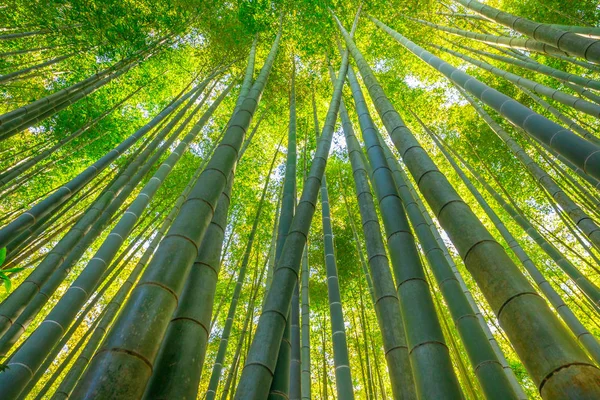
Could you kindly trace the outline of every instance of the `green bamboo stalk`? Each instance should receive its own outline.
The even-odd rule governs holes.
[[[72,193],[89,182],[94,177],[125,151],[157,125],[175,109],[194,94],[198,88],[195,88],[181,97],[176,101],[162,111],[148,123],[134,133],[123,141],[116,147],[66,184],[61,187],[54,193],[38,203],[6,226],[0,232],[0,248],[5,246],[16,234],[34,223],[38,219],[43,217],[65,201],[70,198]]]
[[[221,397],[221,400],[225,400],[230,390],[232,381],[234,376],[235,370],[239,364],[242,349],[247,335],[250,336],[252,332],[251,331],[250,323],[254,316],[255,306],[255,302],[258,296],[258,292],[262,281],[266,272],[268,264],[268,258],[266,258],[260,273],[260,277],[256,272],[252,290],[250,294],[250,298],[242,328],[238,338],[238,342],[234,353],[232,365],[231,365]],[[257,263],[256,267],[258,270],[258,262],[259,258],[257,252]]]
[[[335,253],[331,220],[331,215],[326,175],[324,171],[321,181],[321,186],[320,190],[321,198],[321,211],[325,257],[326,277],[330,314],[330,320],[331,338],[333,346],[337,398],[344,399],[354,399],[354,390],[352,380],[346,335],[343,308],[341,302],[341,298]],[[330,72],[332,83],[336,83],[335,74],[330,66]],[[342,117],[344,111],[343,100],[341,100],[339,106]]]
[[[455,161],[449,150],[453,153],[456,158],[475,175],[474,169],[447,144],[434,133],[423,125],[424,130],[433,140],[482,208],[486,213],[512,250],[548,300],[558,313],[566,324],[597,364],[600,364],[600,345],[596,340],[571,311],[529,258],[526,253],[515,238],[508,230],[497,215],[485,200],[477,189],[470,181]]]
[[[322,368],[323,376],[322,380],[323,392],[322,390],[323,395],[322,399],[328,400],[329,396],[328,395],[328,383],[327,368],[327,364],[326,357],[327,353],[325,348],[326,344],[326,337],[324,323],[325,316],[323,316],[323,321],[321,325],[322,341]]]
[[[178,302],[178,306],[170,322],[154,365],[153,371],[144,395],[145,399],[162,398],[196,398],[209,335],[210,321],[218,277],[221,265],[221,256],[233,181],[233,173],[218,203],[215,213],[201,244],[199,252]],[[247,95],[252,82],[256,44],[256,39],[251,48],[248,65],[252,67],[247,69],[236,105],[236,110]],[[238,155],[238,160],[242,157],[263,118],[261,117],[244,143]],[[186,377],[185,384],[181,383],[180,377]],[[250,242],[255,239],[252,233]],[[247,265],[248,259],[244,258]]]
[[[600,63],[600,40],[583,37],[569,30],[562,30],[549,24],[539,23],[501,11],[497,9],[474,0],[454,0],[465,7],[498,23],[536,40],[592,62]]]
[[[312,391],[311,378],[310,327],[310,272],[308,256],[309,248],[309,244],[308,239],[302,255],[301,276],[301,350],[300,360],[301,362],[301,400],[310,400]],[[303,185],[305,184],[308,170],[307,161],[308,163],[307,155],[309,140],[309,129],[307,129],[303,153]],[[313,121],[315,134],[320,132],[318,119],[316,109],[315,94],[313,89],[312,96]]]
[[[144,270],[157,247],[188,197],[197,179],[205,168],[207,160],[201,163],[180,195],[146,250],[126,280],[108,304],[105,313],[100,322],[97,329],[93,333],[90,339],[54,394],[53,400],[64,399],[68,398],[84,370],[87,366],[104,336],[136,282],[138,278]],[[212,154],[218,142],[217,139],[208,154]]]
[[[271,286],[273,276],[275,267],[275,255],[277,243],[277,235],[280,216],[281,203],[283,195],[283,184],[282,184],[279,191],[277,205],[275,209],[275,214],[271,236],[270,252],[268,256],[269,260],[267,271],[267,275],[265,293],[265,298]]]
[[[228,345],[238,303],[245,280],[245,278],[260,220],[272,173],[276,163],[279,153],[278,146],[273,157],[261,195],[253,222],[252,228],[248,237],[239,270],[225,324],[221,336],[217,353],[209,382],[208,388],[205,396],[207,400],[213,400],[216,396]],[[191,285],[192,290],[198,290]],[[196,353],[192,353],[191,356],[196,356]],[[208,334],[205,340],[208,341]],[[180,357],[179,353],[174,354]],[[195,387],[199,386],[196,383]],[[170,368],[173,361],[171,361]]]
[[[360,313],[359,318],[361,330],[366,363],[368,383],[368,390],[371,398],[376,399],[374,385],[372,381],[372,369],[370,361],[370,356],[368,346],[368,341],[369,343],[367,332],[364,328],[362,322],[366,318],[365,313],[365,308],[362,290],[359,291],[360,301]]]
[[[47,97],[39,100],[26,106],[0,116],[0,140],[5,140],[13,136],[51,116],[80,100],[86,97],[107,84],[126,73],[131,69],[136,66],[149,54],[139,59],[134,59],[114,71],[104,70],[104,78],[100,75],[90,82],[71,93],[67,93],[52,101],[48,101],[53,95]],[[17,112],[21,110],[26,110],[17,116],[7,121],[4,120],[14,112]],[[47,100],[46,104],[39,104],[30,111],[29,106]],[[68,89],[75,87],[75,84]]]
[[[106,268],[113,258],[125,239],[130,233],[138,218],[171,172],[173,167],[179,160],[234,84],[235,79],[219,96],[190,131],[180,142],[175,149],[160,166],[121,218],[81,273],[41,324],[29,337],[25,343],[12,357],[8,365],[19,366],[14,368],[9,368],[10,373],[0,375],[0,388],[4,386],[3,382],[10,382],[10,391],[6,390],[4,395],[8,398],[17,396],[32,377],[28,372],[37,370],[52,347],[59,341],[65,330],[76,316],[79,307],[83,306],[99,282]],[[177,133],[172,136],[177,137]]]
[[[53,215],[48,215],[40,220],[35,224],[25,230],[17,237],[6,246],[7,250],[7,260],[15,255],[19,254],[26,244],[31,240],[38,237],[45,232],[51,227],[62,217],[76,208],[84,202],[89,197],[93,195],[97,195],[101,185],[106,185],[106,181],[111,174],[110,172],[96,179],[94,183],[89,186],[80,196],[74,197],[69,201],[58,207]],[[83,210],[81,210],[79,215],[83,215]]]
[[[280,217],[278,226],[277,243],[275,254],[275,266],[281,257],[283,246],[287,238],[294,215],[297,198],[296,172],[297,168],[297,127],[295,81],[295,63],[293,59],[292,68],[289,103],[289,118],[287,151],[285,173],[283,187]],[[282,338],[277,361],[268,397],[269,400],[275,400],[280,399],[287,400],[290,394],[291,377],[291,354],[292,350],[291,337],[292,311],[290,310],[287,315],[283,338]],[[296,292],[298,281],[292,291]],[[291,307],[297,307],[296,302]],[[295,375],[294,380],[300,377]]]
[[[431,230],[412,195],[397,166],[389,162],[390,158],[382,144],[381,146],[385,157],[392,172],[399,194],[432,272],[445,300],[455,325],[460,335],[470,362],[482,388],[486,398],[508,399],[518,397],[504,371],[500,362],[479,322],[474,310],[471,306],[442,250],[439,246]]]
[[[543,108],[548,111],[574,132],[579,133],[583,137],[591,142],[596,143],[596,144],[600,143],[600,139],[568,117],[539,97],[523,86],[519,85],[515,85],[530,97]]]
[[[369,400],[373,399],[372,388],[368,380],[365,368],[363,357],[356,327],[357,327],[356,319],[353,312],[349,313],[352,317],[352,325],[355,329],[352,329],[353,339],[353,345],[354,349],[350,352],[358,355],[361,377],[362,387],[364,390],[366,399]],[[363,289],[359,286],[358,290]]]
[[[578,85],[576,85],[565,80],[558,80],[565,86],[579,94],[580,99],[586,98],[592,101],[597,104],[600,104],[600,96],[596,95],[593,91],[585,89],[585,88]]]
[[[344,133],[354,177],[355,190],[359,206],[363,231],[365,237],[368,262],[372,279],[374,297],[373,301],[383,337],[384,351],[389,372],[392,389],[395,397],[399,399],[410,399],[417,398],[411,368],[399,300],[394,285],[384,244],[372,194],[370,189],[366,166],[361,156],[362,152],[343,103],[340,106]]]
[[[252,398],[267,398],[277,360],[278,350],[281,345],[294,288],[298,281],[298,273],[309,227],[314,215],[316,201],[330,146],[341,95],[342,86],[347,67],[347,55],[342,60],[340,71],[340,78],[336,82],[334,93],[326,120],[312,165],[286,241],[281,252],[281,257],[274,272],[271,288],[268,293],[258,325],[238,387],[235,399]]]
[[[489,126],[503,141],[520,162],[524,165],[541,187],[545,189],[553,201],[565,210],[570,220],[574,222],[579,229],[596,245],[600,245],[600,228],[591,217],[580,208],[556,183],[524,150],[498,123],[494,121],[488,113],[467,94],[460,88],[456,87],[459,91],[468,101]],[[592,296],[595,300],[598,296]],[[578,277],[572,279],[580,279],[579,275]],[[594,292],[593,289],[588,295]]]
[[[387,237],[387,242],[396,283],[402,316],[407,337],[408,350],[418,396],[433,398],[461,396],[460,386],[454,373],[447,346],[446,346],[440,324],[436,317],[433,300],[430,294],[413,236],[398,192],[376,133],[376,128],[371,118],[363,95],[353,70],[349,68],[348,77],[370,165],[373,171],[372,181]]]
[[[426,209],[417,192],[399,163],[381,136],[379,138],[385,154],[394,174],[396,182],[402,182],[404,186],[409,190],[412,198],[415,202],[421,214],[425,220],[454,275],[459,284],[461,289],[487,338],[511,385],[518,398],[523,400],[527,399],[527,395],[523,391],[514,373],[510,367],[503,353],[488,326],[465,282],[449,252],[434,223]]]
[[[596,195],[592,193],[570,174],[544,151],[540,145],[523,135],[542,157],[555,171],[558,175],[562,177],[568,187],[578,196],[580,201],[585,204],[589,212],[593,213],[596,218],[600,218],[600,198]]]
[[[97,117],[83,125],[83,126],[71,134],[61,139],[54,145],[43,150],[25,162],[5,172],[0,175],[0,187],[5,185],[37,164],[51,156],[56,151],[94,127],[97,124],[140,91],[146,86],[140,86],[140,87],[121,100]]]
[[[366,281],[372,303],[376,305],[376,299],[374,291],[374,287],[370,272],[368,267],[360,241],[354,219],[347,200],[345,194],[343,194],[345,204],[348,216],[348,220],[350,224],[353,235],[353,239],[355,243],[357,251],[361,264],[364,276]],[[357,167],[363,167],[359,169],[365,169],[364,164],[361,159],[361,163]],[[352,148],[354,152],[355,147]],[[355,145],[353,142],[353,146]]]
[[[308,256],[309,248],[309,244],[308,239],[302,255],[301,276],[301,283],[302,287],[301,294],[302,298],[301,311],[301,341],[301,396],[302,400],[310,400],[312,391],[311,377],[311,370],[310,337],[311,333],[310,324],[310,272]],[[309,134],[310,130],[307,130],[303,153],[303,186],[306,182],[308,167],[307,153],[309,141]],[[313,115],[313,123],[316,137],[320,131],[315,98],[315,93],[313,89],[311,100]]]
[[[436,57],[377,20],[372,18],[375,23],[415,54],[447,77],[458,86],[466,90],[491,107],[517,126],[523,129],[529,134],[557,151],[596,179],[600,178],[600,147],[593,144],[579,137],[572,132],[538,114],[507,96],[493,89]]]
[[[157,151],[141,167],[138,161],[131,164],[92,208],[86,218],[80,219],[70,232],[72,236],[64,239],[51,259],[44,266],[43,275],[35,275],[42,282],[37,284],[30,277],[26,280],[28,292],[22,291],[21,296],[36,294],[31,302],[23,310],[23,305],[18,309],[21,313],[0,341],[0,350],[5,353],[24,332],[26,328],[66,277],[72,267],[108,224],[110,219],[117,211],[144,176],[170,146],[189,122],[202,103],[200,103],[192,113]],[[95,264],[108,260],[117,243],[122,242],[127,230],[131,228],[133,222],[148,203],[151,197],[162,184],[176,162],[187,148],[190,142],[209,118],[218,104],[216,100],[192,130],[157,171],[154,180],[150,180],[136,199],[134,208],[128,216],[121,225],[113,229],[119,231],[113,235],[118,238],[111,238],[101,251],[105,254],[100,259],[90,263]],[[166,136],[178,118],[183,117],[185,106],[164,129],[164,134],[158,134],[152,144],[158,144],[157,139]],[[143,159],[150,155],[153,147],[149,145],[139,157]],[[80,237],[74,248],[64,248]],[[193,95],[188,105],[191,105],[197,96]],[[136,172],[129,180],[127,174]],[[51,274],[47,275],[51,268],[56,268]],[[110,201],[119,190],[115,200]],[[101,268],[97,267],[96,278]],[[108,261],[102,265],[107,267]]]
[[[514,65],[552,77],[558,80],[571,82],[580,86],[600,90],[600,81],[594,80],[569,73],[535,62],[528,62],[514,58],[501,56],[484,51],[475,49],[464,45],[456,44],[457,46],[472,52],[495,60]]]
[[[525,38],[506,36],[500,36],[488,34],[478,33],[461,29],[447,27],[429,22],[421,19],[406,17],[407,19],[435,29],[455,35],[467,38],[488,44],[495,45],[510,49],[531,51],[548,54],[554,57],[566,56],[569,54],[564,52],[553,46],[529,38]]]
[[[220,265],[221,247],[227,220],[232,182],[225,187],[220,199],[185,286],[178,306],[172,317],[156,359],[154,367],[143,398],[148,399],[175,398],[196,398],[209,335],[208,326],[212,312],[212,307]],[[185,378],[184,382],[177,378]]]
[[[182,292],[184,283],[188,275],[219,198],[235,165],[237,153],[242,144],[245,132],[255,111],[273,63],[281,35],[280,29],[266,62],[244,101],[233,117],[222,140],[205,169],[198,179],[189,197],[157,250],[157,254],[147,268],[107,337],[101,350],[93,360],[74,391],[74,397],[112,397],[117,394],[133,397],[141,396],[150,377],[152,363],[155,359],[163,336],[168,326],[172,314],[176,307],[178,295]]]
[[[65,60],[77,54],[80,54],[80,51],[78,51],[59,56],[54,58],[35,65],[5,74],[0,76],[0,83],[8,82],[24,75],[30,72],[50,66]]]
[[[462,60],[477,66],[497,76],[504,78],[512,83],[521,85],[537,93],[553,99],[557,101],[596,118],[600,116],[600,106],[577,97],[549,87],[532,80],[527,79],[520,76],[493,66],[490,64],[473,58],[445,47],[432,44],[431,46],[437,49],[452,55]]]
[[[600,373],[578,346],[569,333],[529,283],[499,244],[493,238],[452,187],[418,143],[388,100],[369,67],[348,35],[344,35],[346,42],[355,59],[378,111],[403,159],[435,214],[465,261],[467,268],[473,276],[511,339],[512,343],[532,377],[543,397],[562,396],[572,393],[589,393],[590,398],[600,394],[600,388],[596,382]]]
[[[83,80],[40,99],[21,107],[6,113],[0,116],[0,135],[4,135],[12,129],[30,118],[47,110],[53,106],[86,89],[92,88],[105,77],[111,78],[115,78],[121,75],[138,64],[167,42],[167,38],[161,38],[146,48],[136,52],[129,57],[120,61],[109,67]]]
[[[153,226],[158,220],[161,214],[157,214],[154,218],[138,236],[131,241],[129,246],[121,252],[118,258],[113,261],[112,265],[105,274],[106,280],[101,288],[97,292],[92,300],[88,302],[85,308],[79,315],[76,321],[72,324],[67,332],[60,341],[54,347],[22,393],[22,397],[27,396],[47,370],[50,365],[55,362],[58,354],[70,340],[75,332],[81,325],[87,317],[90,312],[103,297],[106,292],[129,264],[131,260],[146,242],[150,239],[151,233],[143,237],[147,229]],[[35,400],[40,400],[44,399],[46,394],[51,388],[67,366],[72,358],[76,355],[77,350],[84,343],[79,343],[61,363],[43,387],[36,394]],[[85,333],[86,337],[90,334],[102,318],[103,313],[94,320],[94,326],[90,327]]]

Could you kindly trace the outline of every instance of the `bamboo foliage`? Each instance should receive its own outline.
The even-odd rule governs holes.
[[[148,0],[102,3],[78,2],[41,7],[19,0],[0,6],[0,391],[6,399],[276,399],[527,399],[600,398],[600,192],[600,59],[598,9],[587,0],[561,8],[560,0],[420,2],[398,9],[376,0],[367,3],[277,2],[262,7],[254,2],[201,2],[195,5]],[[318,207],[322,221],[312,226]]]

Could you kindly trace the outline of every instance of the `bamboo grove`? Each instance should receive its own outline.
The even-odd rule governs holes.
[[[287,1],[150,1],[12,0],[0,6],[0,281],[0,399],[530,399],[599,399],[600,393],[600,10],[593,0]]]

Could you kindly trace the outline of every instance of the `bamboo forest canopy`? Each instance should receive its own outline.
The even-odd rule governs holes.
[[[599,399],[600,393],[600,7],[593,0],[223,1],[149,1],[13,0],[0,5],[0,281],[0,393],[2,399],[417,399]]]

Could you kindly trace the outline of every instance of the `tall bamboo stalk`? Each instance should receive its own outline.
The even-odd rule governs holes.
[[[223,138],[205,169],[198,179],[189,197],[157,250],[157,254],[147,268],[123,309],[104,342],[103,349],[93,360],[74,391],[75,396],[111,397],[115,394],[127,394],[134,397],[141,396],[150,377],[152,363],[157,355],[161,340],[168,326],[172,314],[176,307],[178,295],[182,292],[184,283],[188,275],[219,198],[236,163],[236,158],[266,82],[275,58],[281,35],[280,29],[265,64],[246,98],[232,119]],[[152,360],[150,365],[142,360]],[[115,351],[127,348],[127,352]]]
[[[515,16],[479,2],[475,0],[455,0],[460,4],[469,9],[498,23],[541,42],[557,48],[561,50],[595,63],[600,63],[600,40],[583,37],[569,30],[563,30],[553,25],[535,22],[522,17]]]
[[[372,279],[374,297],[373,301],[383,337],[383,343],[392,389],[396,398],[401,399],[415,399],[416,395],[403,322],[401,314],[400,303],[395,289],[376,210],[368,179],[367,170],[363,160],[361,150],[343,103],[340,106],[345,138],[354,177],[355,190],[358,202],[366,245],[369,266]]]
[[[239,299],[245,282],[245,278],[260,220],[261,215],[271,178],[272,172],[275,166],[280,151],[277,149],[274,155],[269,168],[255,215],[250,233],[247,240],[231,300],[225,324],[220,339],[217,354],[212,370],[206,395],[206,399],[211,400],[215,398],[220,380],[227,349]],[[173,359],[180,357],[179,352],[173,351]],[[197,290],[194,286],[190,286],[190,290]],[[167,364],[170,369],[174,361]],[[160,382],[159,388],[167,382]],[[203,343],[207,343],[208,335],[207,336]],[[190,356],[196,356],[196,353],[191,353]],[[172,340],[175,340],[176,335]],[[195,387],[199,386],[196,383]]]
[[[569,333],[531,286],[502,248],[493,238],[456,192],[415,139],[389,101],[363,57],[348,35],[344,33],[344,39],[358,66],[377,109],[399,152],[429,204],[465,261],[465,263],[510,337],[511,341],[539,389],[543,397],[562,396],[569,393],[582,390],[593,397],[600,393],[600,387],[597,383],[600,373],[583,352]]]
[[[294,288],[298,281],[298,273],[310,224],[315,211],[315,206],[321,179],[324,172],[340,101],[343,78],[346,74],[348,57],[343,56],[339,77],[335,84],[334,94],[311,168],[286,241],[283,247],[280,258],[274,273],[271,288],[268,293],[258,325],[238,387],[235,398],[239,399],[248,398],[266,398],[270,387],[277,360],[278,349],[281,345]]]
[[[438,58],[374,18],[370,17],[375,24],[424,61],[444,75],[457,85],[469,92],[486,104],[494,109],[515,125],[519,126],[529,134],[557,151],[594,178],[600,179],[600,147],[581,138],[572,132],[538,114],[504,94],[488,86],[467,74]]]
[[[12,356],[8,365],[15,365],[19,368],[9,368],[10,374],[0,375],[0,389],[3,385],[3,380],[7,379],[10,383],[11,391],[5,390],[6,397],[17,396],[31,378],[29,371],[36,371],[43,362],[43,358],[60,339],[69,325],[75,317],[79,308],[87,301],[90,295],[98,284],[106,268],[111,261],[143,211],[166,179],[176,164],[221,102],[229,92],[235,81],[235,79],[220,95],[213,103],[196,124],[159,167],[118,222],[81,273],[41,324],[30,336],[17,352]]]
[[[207,159],[199,166],[182,192],[178,197],[170,212],[162,223],[159,229],[141,258],[131,272],[129,276],[108,304],[105,313],[81,353],[72,366],[55,393],[53,399],[64,399],[69,397],[78,380],[91,359],[100,343],[130,292],[139,277],[142,273],[168,229],[180,211],[181,207],[188,197],[197,179],[205,168]],[[214,142],[213,149],[207,153],[210,155],[218,142],[218,140]]]
[[[459,92],[466,98],[493,131],[502,139],[512,152],[527,169],[538,183],[550,194],[551,199],[559,205],[565,210],[568,216],[587,237],[596,245],[600,245],[600,228],[591,217],[582,210],[556,183],[523,149],[498,123],[493,120],[489,114],[467,94],[458,87]],[[582,288],[596,303],[600,298],[600,292],[587,284],[588,279],[584,277],[575,269],[570,268],[564,271],[573,279],[583,284]]]
[[[372,180],[387,238],[387,242],[396,283],[407,338],[408,350],[418,396],[436,398],[461,396],[460,386],[454,373],[449,355],[425,277],[424,272],[402,202],[400,198],[389,167],[376,133],[376,128],[368,111],[365,100],[353,70],[349,68],[348,77],[363,137],[370,166],[373,171]]]
[[[105,196],[101,197],[99,204],[95,203],[86,219],[82,218],[70,232],[74,237],[61,243],[60,251],[79,235],[85,233],[72,249],[62,258],[53,257],[45,266],[45,272],[56,265],[56,261],[62,262],[51,275],[47,277],[40,287],[33,284],[28,286],[39,291],[19,316],[0,341],[0,349],[4,352],[14,343],[67,276],[74,265],[109,223],[111,218],[118,210],[145,175],[177,138],[199,108],[201,102],[179,127],[145,163],[135,170],[136,162],[132,163],[124,172],[120,183],[118,179],[114,184],[116,189],[109,188]],[[107,238],[97,253],[104,254],[96,260],[92,259],[88,264],[95,272],[89,273],[96,278],[80,278],[87,282],[92,282],[97,279],[102,269],[99,265],[106,266],[130,230],[137,217],[160,187],[176,163],[230,89],[231,84],[205,113],[172,153],[159,167],[150,181],[144,187],[129,210],[123,215],[122,222],[113,229],[115,238]],[[149,156],[153,148],[149,146],[139,157]],[[164,129],[168,131],[176,124],[172,121]],[[130,179],[126,174],[131,170],[134,174]],[[175,119],[184,115],[180,111]],[[112,201],[116,191],[119,195]],[[70,304],[67,300],[64,304]],[[155,140],[162,136],[158,135]]]
[[[561,103],[571,107],[579,111],[597,118],[600,116],[600,105],[584,100],[580,98],[544,85],[540,83],[520,76],[493,66],[492,65],[469,56],[447,48],[433,44],[432,47],[452,55],[462,60],[479,67],[497,76],[504,78],[512,83],[521,85],[537,93],[553,99]]]
[[[296,171],[297,167],[297,127],[295,81],[295,63],[293,59],[291,78],[289,102],[289,116],[287,153],[279,222],[278,225],[277,242],[275,256],[275,265],[277,265],[281,257],[283,246],[289,234],[292,221],[294,216],[297,199]],[[290,394],[291,378],[291,354],[292,350],[291,337],[292,312],[290,308],[287,315],[284,333],[279,349],[276,366],[273,372],[273,378],[268,396],[268,400],[274,400],[278,399],[287,400]],[[298,281],[292,291],[296,292]]]

